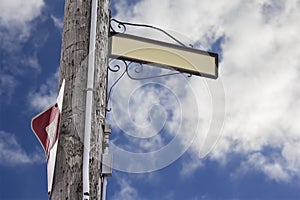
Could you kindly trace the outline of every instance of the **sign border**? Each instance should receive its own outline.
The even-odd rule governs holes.
[[[110,32],[109,39],[109,52],[108,54],[110,58],[119,59],[144,64],[148,64],[153,66],[157,66],[162,68],[169,69],[198,76],[214,79],[218,79],[219,69],[218,58],[218,54],[213,52],[201,50],[189,47],[186,47],[174,44],[156,40],[141,37],[133,35],[121,33]],[[172,48],[180,50],[187,51],[204,55],[208,55],[215,58],[215,75],[208,74],[186,69],[181,68],[157,63],[150,63],[146,61],[135,59],[125,56],[112,54],[112,38],[117,35],[117,37],[118,37],[137,40],[140,41],[164,46],[170,48]]]

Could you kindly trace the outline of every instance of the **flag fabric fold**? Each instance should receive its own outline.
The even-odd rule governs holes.
[[[56,103],[44,111],[33,118],[31,123],[32,129],[44,149],[47,161],[47,168],[48,190],[49,196],[51,193],[53,182],[54,173],[56,158],[57,149],[59,133],[60,123],[61,114],[62,110],[63,97],[64,93],[65,80],[63,80],[62,85],[59,92]]]

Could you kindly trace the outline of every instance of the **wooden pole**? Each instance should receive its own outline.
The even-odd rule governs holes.
[[[87,72],[88,64],[89,44],[91,12],[91,0],[65,0],[64,26],[62,40],[60,74],[59,81],[66,80],[65,92],[60,131],[53,187],[50,197],[51,200],[73,200],[82,199],[82,169],[83,151],[84,147],[83,142],[84,134],[85,110],[87,83]],[[107,74],[108,57],[107,59],[108,43],[109,21],[109,0],[98,0],[96,45],[95,56],[94,93],[92,115],[92,125],[91,130],[89,169],[90,189],[89,193],[90,199],[101,199],[102,184],[101,169],[101,157],[103,150],[103,127],[105,122]]]

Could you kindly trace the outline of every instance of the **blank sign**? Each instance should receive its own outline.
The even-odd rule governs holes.
[[[193,48],[176,45],[159,41],[121,33],[112,34],[110,38],[110,57],[113,58],[126,60],[136,62],[148,64],[155,66],[176,70],[182,72],[205,77],[216,79],[218,76],[218,54],[199,50]]]

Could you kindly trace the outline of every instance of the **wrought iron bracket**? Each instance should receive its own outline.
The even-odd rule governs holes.
[[[171,73],[157,75],[145,77],[135,77],[135,76],[131,74],[129,69],[132,65],[134,63],[135,65],[134,73],[139,74],[144,70],[144,63],[135,63],[135,62],[119,59],[117,59],[123,62],[121,63],[125,66],[124,69],[120,75],[108,90],[107,94],[107,98],[106,102],[107,108],[106,107],[107,112],[111,112],[111,108],[108,108],[108,105],[112,90],[122,78],[126,73],[128,77],[133,80],[144,80],[163,77],[168,76],[182,74],[184,73],[170,69]],[[135,23],[132,23],[120,21],[113,18],[111,18],[110,21],[110,34],[125,33],[126,33],[127,30],[127,26],[138,27],[143,27],[151,29],[158,31],[162,33],[170,38],[178,44],[184,47],[188,46],[184,44],[166,31],[160,28],[151,25]],[[119,73],[121,69],[121,65],[117,64],[113,66],[108,65],[108,70],[114,73]],[[191,74],[187,74],[187,77],[191,77],[193,75]]]
[[[162,74],[149,76],[145,77],[137,77],[130,73],[130,67],[132,66],[136,67],[132,71],[136,74],[140,74],[143,72],[144,68],[144,64],[142,63],[137,63],[129,61],[124,60],[120,60],[124,66],[124,69],[120,75],[113,84],[112,84],[107,93],[107,99],[106,103],[107,107],[106,111],[109,112],[111,111],[111,108],[108,108],[109,98],[110,100],[111,93],[113,89],[126,73],[130,79],[140,81],[150,79],[158,78],[168,76],[183,74],[186,74],[188,78],[192,76],[192,74],[188,74],[177,71],[170,69],[171,73]],[[114,73],[118,73],[123,68],[118,64],[112,66],[108,65],[108,70]]]
[[[126,25],[127,26],[139,27],[143,27],[153,29],[160,32],[164,34],[173,40],[177,43],[182,46],[187,47],[186,45],[181,42],[173,36],[166,31],[162,29],[155,26],[145,24],[133,23],[125,22],[117,20],[113,18],[111,18],[110,21],[110,32],[113,33],[125,33],[127,29]],[[117,32],[116,28],[120,29]],[[114,27],[113,24],[116,24]]]

